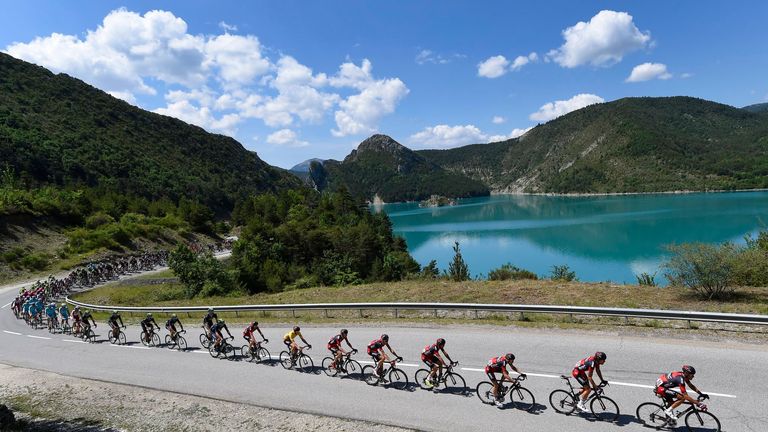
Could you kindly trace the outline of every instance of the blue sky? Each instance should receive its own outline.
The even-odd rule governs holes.
[[[79,78],[146,109],[172,115],[215,132],[231,135],[271,164],[287,167],[312,157],[340,159],[373,132],[387,133],[411,148],[445,148],[515,136],[538,123],[586,105],[631,96],[691,95],[736,106],[768,101],[768,2],[648,1],[458,2],[395,1],[387,2],[322,1],[239,2],[217,1],[114,2],[101,0],[73,2],[47,1],[8,2],[0,19],[0,49],[18,57]]]

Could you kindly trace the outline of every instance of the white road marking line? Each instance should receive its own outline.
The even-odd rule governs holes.
[[[640,384],[610,381],[611,386],[612,385],[641,388],[652,389],[655,387],[653,386]],[[542,377],[547,378],[560,379],[560,376],[545,374],[529,373],[525,373],[529,376]],[[737,396],[728,394],[714,393],[710,392],[709,395],[714,396],[729,398],[737,398]],[[463,368],[462,366],[461,370],[467,371],[478,372],[484,372],[484,369],[470,368]]]
[[[194,350],[196,351],[191,351],[192,353],[205,354],[209,354],[209,352],[200,350]]]
[[[19,335],[19,336],[23,334],[15,332],[4,330],[3,331],[3,332],[8,334]]]
[[[39,336],[31,335],[27,335],[27,337],[39,339],[49,340],[52,338]]]
[[[5,306],[0,307],[0,309],[3,309],[7,307],[13,303],[14,302],[10,302],[4,305]]]
[[[417,368],[420,367],[418,364],[398,363],[397,364],[398,366],[409,367]],[[374,364],[374,362],[370,361],[360,360],[359,363],[364,364]]]
[[[138,349],[142,349],[147,350],[152,349],[148,347],[138,346],[120,345],[111,344],[111,346],[116,347],[125,348]]]
[[[65,342],[78,343],[87,343],[87,342],[80,340],[76,340],[64,339],[61,341]]]

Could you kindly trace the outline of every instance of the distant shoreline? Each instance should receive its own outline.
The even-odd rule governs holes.
[[[507,192],[491,192],[490,196],[513,195],[550,196],[557,197],[578,197],[601,196],[617,196],[640,195],[678,195],[702,193],[727,193],[750,192],[763,192],[768,191],[768,188],[758,188],[756,189],[715,190],[681,190],[667,191],[645,192],[614,192],[592,193],[553,193]]]

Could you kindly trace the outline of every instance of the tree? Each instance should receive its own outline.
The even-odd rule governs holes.
[[[459,241],[456,241],[453,248],[454,252],[454,256],[452,261],[449,265],[448,274],[449,278],[455,281],[459,282],[469,280],[470,278],[469,270],[467,265],[463,259],[460,249]]]

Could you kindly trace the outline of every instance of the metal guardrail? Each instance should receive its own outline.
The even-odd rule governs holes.
[[[276,304],[219,306],[214,307],[219,312],[249,312],[292,311],[323,311],[338,310],[359,310],[362,317],[362,310],[392,310],[397,318],[399,310],[431,310],[437,315],[437,311],[468,311],[481,312],[530,313],[570,315],[581,315],[634,318],[693,321],[755,325],[768,325],[768,315],[757,315],[670,310],[634,309],[567,306],[503,304],[443,303],[317,303],[313,304]],[[120,310],[125,312],[146,313],[182,313],[203,312],[207,311],[208,306],[184,307],[131,307],[92,305],[76,301],[67,297],[66,300],[69,304],[98,311]]]

